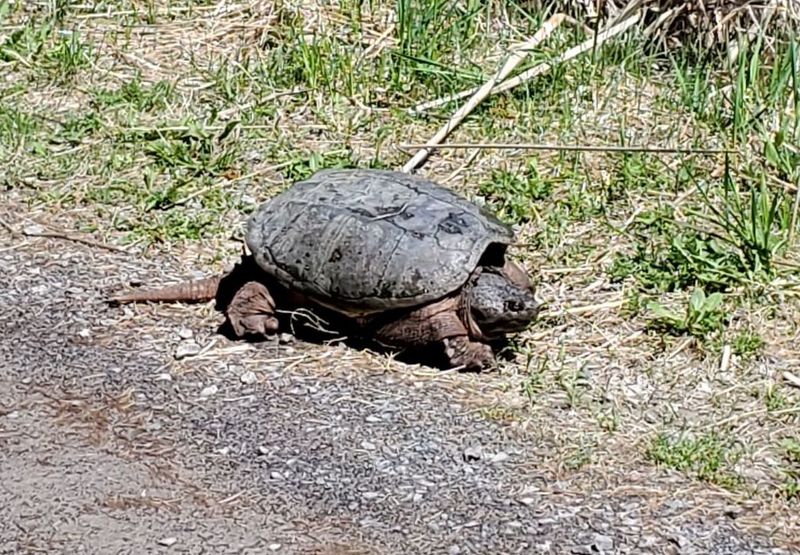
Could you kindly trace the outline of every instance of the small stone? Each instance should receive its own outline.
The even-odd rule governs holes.
[[[255,372],[251,371],[247,371],[240,375],[240,381],[245,384],[250,385],[256,383],[257,379]]]
[[[284,354],[289,355],[289,356],[293,355],[296,351],[293,347],[288,346],[283,349]]]
[[[187,340],[192,338],[194,335],[192,330],[188,328],[182,328],[177,331],[177,333],[178,337],[183,340]]]
[[[276,551],[280,549],[281,548],[281,544],[277,543],[273,543],[268,545],[268,549],[271,551]]]
[[[680,534],[676,534],[670,538],[670,542],[671,541],[676,544],[680,549],[684,549],[690,545],[691,543],[687,537]]]
[[[166,537],[168,538],[163,538],[159,540],[158,539],[158,544],[167,547],[169,547],[177,543],[177,538],[173,537]]]
[[[83,328],[85,329],[81,329],[78,333],[79,336],[85,339],[88,339],[91,335],[91,331],[87,328]]]
[[[526,506],[529,506],[533,504],[536,500],[535,498],[531,497],[523,497],[519,499],[520,503]]]
[[[463,453],[464,460],[468,462],[480,460],[482,457],[482,448],[479,446],[472,446],[465,449]]]
[[[156,376],[155,381],[172,381],[172,377],[171,374],[165,372],[160,374]]]
[[[415,493],[412,498],[413,503],[417,503],[422,500],[423,496],[421,493]]]
[[[8,413],[5,416],[10,419],[15,419],[19,417],[20,415],[20,413],[19,412],[15,410]]]
[[[366,421],[370,423],[376,423],[381,421],[382,420],[378,417],[371,415],[365,418]]]
[[[492,462],[496,463],[500,463],[505,461],[509,459],[509,454],[504,452],[497,452],[492,458]]]
[[[38,235],[44,232],[44,228],[38,224],[33,224],[27,226],[23,228],[23,233],[27,235]]]
[[[546,542],[539,544],[535,545],[534,548],[537,553],[548,553],[552,550],[552,545],[550,541],[546,541]]]
[[[186,342],[180,344],[177,348],[174,356],[176,360],[180,360],[189,357],[198,355],[200,352],[200,346],[193,342]]]
[[[743,511],[741,506],[734,505],[729,505],[723,508],[723,512],[728,518],[734,519],[741,515]]]
[[[365,492],[363,495],[364,499],[371,500],[377,498],[379,494],[376,492]]]
[[[269,449],[263,446],[259,446],[257,449],[258,453],[262,455],[266,455],[270,453]]]
[[[230,447],[226,446],[218,450],[217,452],[222,455],[225,456],[230,452]]]
[[[368,450],[373,450],[377,447],[372,443],[368,441],[362,441],[361,446],[363,449]]]
[[[201,389],[200,396],[203,397],[209,397],[216,394],[218,391],[218,387],[215,383],[206,387],[202,390]]]
[[[288,333],[281,333],[279,336],[279,343],[282,344],[290,344],[295,342],[295,337],[292,335]]]
[[[658,543],[658,537],[653,535],[642,535],[639,541],[639,546],[642,547],[647,547],[647,548],[656,546]]]
[[[270,473],[270,478],[273,480],[283,480],[283,477],[280,472],[274,471]]]
[[[602,552],[609,552],[613,550],[614,546],[614,541],[612,537],[601,534],[595,534],[594,541],[594,547],[598,550]]]
[[[448,555],[459,555],[461,552],[461,548],[457,545],[453,545],[448,548]]]

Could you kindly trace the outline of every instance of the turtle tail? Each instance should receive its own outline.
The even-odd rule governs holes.
[[[217,295],[223,276],[215,276],[196,280],[187,281],[157,289],[147,289],[133,292],[109,298],[107,302],[113,305],[140,302],[200,302],[213,300]]]

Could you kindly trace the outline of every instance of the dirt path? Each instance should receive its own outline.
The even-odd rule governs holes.
[[[736,531],[737,509],[697,510],[691,506],[693,484],[646,469],[632,469],[624,484],[599,481],[576,472],[555,474],[546,464],[546,434],[491,422],[478,413],[474,402],[495,377],[410,373],[397,363],[380,370],[375,358],[341,348],[274,344],[254,346],[231,343],[214,334],[216,317],[208,306],[107,308],[97,296],[131,278],[182,273],[179,269],[63,241],[5,237],[0,240],[0,486],[1,553],[67,552],[106,553],[597,553],[784,553],[770,548],[768,539]],[[190,342],[207,348],[196,356],[175,360],[175,349]]]

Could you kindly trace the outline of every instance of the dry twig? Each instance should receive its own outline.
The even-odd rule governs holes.
[[[451,118],[432,138],[429,143],[438,143],[442,140],[466,118],[485,98],[491,94],[497,83],[502,82],[528,55],[531,50],[552,34],[553,30],[563,21],[564,15],[556,14],[546,21],[540,29],[529,39],[514,49],[505,63],[490,80],[477,90],[469,101],[453,114]],[[426,159],[430,152],[429,148],[424,148],[415,154],[403,167],[401,171],[408,172],[413,171]]]
[[[619,24],[611,27],[577,46],[570,49],[558,56],[551,62],[545,62],[534,67],[507,81],[503,82],[491,90],[491,94],[496,94],[513,88],[551,70],[553,66],[570,60],[602,44],[611,38],[627,30],[639,21],[640,15],[637,13]],[[454,101],[474,94],[480,89],[469,89],[453,95],[421,104],[409,110],[411,112],[419,112],[442,106]]]
[[[127,252],[126,250],[115,246],[85,238],[61,232],[31,232],[22,230],[22,235],[29,237],[48,238],[57,239],[81,243],[85,245],[103,249],[115,252]]]
[[[428,149],[432,150],[449,148],[454,149],[508,149],[554,151],[614,152],[634,152],[680,154],[736,154],[735,150],[728,149],[696,148],[653,147],[643,146],[603,145],[566,145],[527,143],[455,143],[433,144],[420,144],[412,143],[396,145],[401,149]]]

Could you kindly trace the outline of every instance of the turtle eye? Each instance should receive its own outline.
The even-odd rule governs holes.
[[[508,312],[517,312],[522,311],[524,307],[522,302],[517,300],[512,300],[504,302],[504,310]]]

